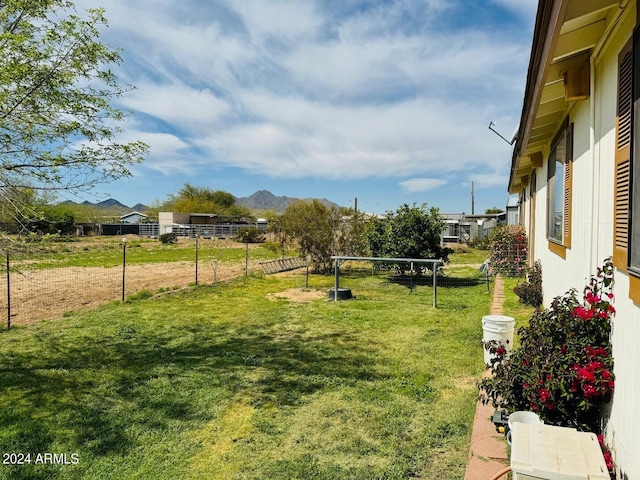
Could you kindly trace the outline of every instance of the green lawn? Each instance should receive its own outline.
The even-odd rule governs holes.
[[[41,269],[71,267],[109,267],[122,265],[124,252],[122,237],[94,237],[62,242],[52,241],[8,246],[12,263],[26,262],[29,269]],[[126,261],[128,265],[136,265],[152,263],[162,263],[186,261],[195,263],[196,253],[196,240],[191,238],[181,238],[177,244],[163,244],[157,240],[134,238],[128,238],[126,244]],[[246,253],[245,245],[237,242],[212,239],[200,239],[198,243],[198,254],[200,262],[215,260],[227,262],[239,262],[244,261]],[[250,244],[249,256],[251,260],[270,260],[283,256],[279,246],[272,243]],[[292,251],[286,254],[295,255]]]
[[[430,287],[408,288],[364,275],[347,279],[356,299],[342,302],[315,301],[308,303],[269,300],[266,295],[300,286],[300,278],[283,276],[241,278],[232,282],[126,303],[112,303],[95,311],[0,332],[0,451],[31,454],[32,464],[0,467],[0,478],[49,479],[311,479],[460,479],[464,475],[477,393],[475,385],[483,370],[481,317],[489,312],[490,297],[483,286],[438,289],[439,309],[432,309]],[[34,464],[37,453],[67,454],[67,461],[78,460],[76,465]],[[325,291],[333,285],[333,277],[311,276],[310,285]]]

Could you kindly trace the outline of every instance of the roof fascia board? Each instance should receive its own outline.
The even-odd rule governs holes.
[[[516,163],[521,155],[524,147],[526,147],[532,125],[542,93],[546,76],[551,63],[552,56],[560,34],[569,1],[565,0],[539,0],[535,26],[523,108],[515,146],[513,153],[509,184],[509,193],[518,193],[512,190],[514,176],[517,169]]]

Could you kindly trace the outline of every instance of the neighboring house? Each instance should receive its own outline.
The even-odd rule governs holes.
[[[520,223],[519,208],[520,206],[518,197],[509,197],[506,210],[507,216],[507,225],[516,225]]]
[[[235,236],[240,230],[255,226],[258,230],[266,231],[268,227],[268,219],[260,218],[254,222],[239,216],[224,216],[216,214],[191,213],[173,212],[159,212],[158,234],[174,233],[180,236],[186,236],[191,237],[200,236],[206,238],[227,238]]]
[[[636,0],[550,0],[539,2],[521,120],[514,147],[508,191],[520,198],[520,222],[526,225],[530,242],[530,261],[541,260],[545,306],[554,298],[575,287],[579,292],[605,258],[613,256],[615,264],[615,309],[612,338],[616,379],[615,393],[606,418],[606,436],[623,479],[640,479],[640,104],[640,25]]]
[[[496,226],[504,224],[506,220],[506,213],[497,214],[467,215],[464,213],[445,213],[441,215],[445,221],[446,225],[442,235],[442,241],[445,243],[464,243],[472,241],[487,239]]]
[[[120,218],[120,222],[123,223],[127,223],[134,224],[139,223],[147,219],[147,215],[143,214],[144,213],[136,212],[134,211],[121,216]]]

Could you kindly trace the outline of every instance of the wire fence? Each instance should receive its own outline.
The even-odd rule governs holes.
[[[161,245],[156,241],[146,241],[126,237],[124,242],[120,240],[61,243],[13,243],[3,246],[0,263],[0,315],[9,329],[12,324],[26,324],[45,319],[55,318],[68,313],[94,308],[114,300],[124,300],[141,292],[160,293],[198,284],[209,284],[250,273],[260,269],[260,262],[278,257],[281,253],[256,244],[240,244],[230,241],[211,239],[181,239],[178,245]]]
[[[16,243],[0,244],[0,321],[9,327],[13,324],[26,324],[96,307],[115,300],[123,301],[142,292],[156,294],[198,284],[210,284],[258,271],[269,274],[276,264],[282,271],[307,265],[303,259],[284,259],[281,246],[260,244],[239,244],[230,240],[191,238],[180,239],[178,245],[163,245],[159,242],[131,236],[124,239],[99,237],[90,241]],[[526,253],[519,248],[504,250],[484,263],[463,265],[447,265],[437,268],[434,281],[433,271],[415,264],[408,264],[401,269],[390,267],[385,268],[374,262],[353,262],[341,267],[341,275],[346,283],[350,275],[357,275],[370,271],[372,276],[381,276],[385,282],[403,285],[411,291],[415,288],[433,288],[434,305],[438,287],[448,288],[469,287],[485,284],[488,293],[492,277],[498,274],[511,277],[525,275],[527,262]],[[308,287],[308,268],[299,270],[306,278],[303,286]]]
[[[404,287],[410,292],[428,292],[434,308],[438,306],[438,293],[442,287],[446,289],[484,286],[489,294],[493,279],[488,268],[483,264],[445,264],[440,260],[382,259],[339,257],[333,257],[337,262],[334,275],[335,283],[328,296],[335,299],[350,298],[344,296],[344,290],[348,290],[351,284],[350,280],[366,276],[372,279],[376,279],[380,287],[396,285]]]
[[[514,244],[512,245],[502,245],[498,248],[494,248],[488,252],[488,261],[487,266],[491,275],[501,275],[507,277],[522,277],[526,275],[528,263],[528,256],[526,244]]]

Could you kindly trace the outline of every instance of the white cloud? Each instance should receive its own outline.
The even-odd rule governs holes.
[[[122,98],[123,105],[139,113],[131,132],[151,145],[151,153],[143,168],[168,174],[203,175],[215,168],[216,178],[225,167],[271,178],[315,180],[389,178],[396,189],[399,183],[406,193],[422,192],[431,187],[476,182],[478,188],[504,187],[507,181],[510,148],[486,128],[490,120],[500,123],[502,133],[518,126],[531,37],[525,25],[533,26],[534,0],[492,0],[496,14],[522,24],[510,24],[498,35],[481,21],[458,17],[461,11],[472,11],[458,0],[373,0],[366,2],[292,2],[284,0],[185,0],[181,2],[166,0],[104,0],[111,27],[105,31],[108,43],[124,49],[124,68],[117,73],[139,88]],[[79,7],[90,6],[92,0],[78,0]],[[518,14],[506,16],[503,7]]]
[[[492,163],[491,149],[487,148],[487,140],[490,136],[471,122],[472,118],[464,105],[449,104],[446,109],[440,102],[418,99],[398,104],[362,107],[355,109],[343,106],[317,103],[298,98],[283,98],[264,92],[248,92],[240,96],[252,117],[261,120],[216,131],[200,142],[198,146],[209,149],[213,158],[226,165],[231,165],[264,175],[287,178],[299,178],[308,176],[336,178],[397,177],[423,172],[442,173],[466,169],[479,162]]]
[[[182,84],[165,85],[152,83],[148,81],[139,85],[137,90],[126,95],[123,99],[123,104],[127,107],[155,117],[171,124],[182,130],[190,130],[190,136],[195,133],[193,129],[204,130],[212,127],[230,111],[230,107],[226,102],[215,95],[208,89],[198,89]]]
[[[399,183],[405,192],[413,193],[414,192],[423,192],[434,189],[447,184],[445,180],[434,178],[415,178],[413,179],[407,180]]]
[[[150,153],[149,157],[143,164],[142,168],[138,167],[135,171],[151,170],[159,172],[165,175],[186,174],[191,174],[197,171],[199,160],[189,153],[190,146],[180,138],[172,134],[147,132],[133,130],[129,130],[126,135],[117,140],[126,141],[139,140],[148,144],[150,148]]]
[[[507,185],[509,178],[508,171],[507,173],[506,169],[502,171],[495,171],[491,173],[479,174],[472,174],[470,180],[474,181],[474,185],[483,188],[488,188]]]
[[[313,37],[318,29],[322,24],[322,19],[315,10],[313,2],[293,2],[285,0],[256,0],[239,2],[235,0],[228,2],[229,6],[237,11],[241,16],[245,26],[249,32],[252,39],[261,43],[270,39],[292,42],[304,38]]]

